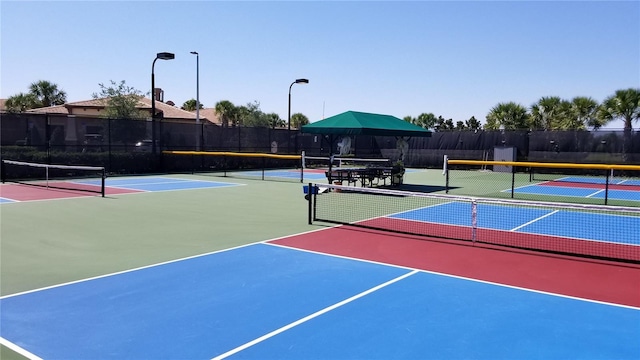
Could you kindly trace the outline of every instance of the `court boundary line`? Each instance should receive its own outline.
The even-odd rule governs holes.
[[[558,212],[560,212],[560,210],[555,210],[543,215],[538,217],[525,223],[518,226],[514,228],[509,230],[510,232],[514,232],[524,227],[534,223],[545,218],[550,216]]]
[[[404,279],[421,272],[418,270],[412,270],[402,275],[366,290],[341,301],[317,311],[259,337],[242,345],[228,351],[220,355],[213,357],[212,360],[219,360],[235,354],[252,346],[257,344],[306,322],[324,314],[370,294]]]
[[[399,265],[384,263],[365,259],[353,258],[348,256],[326,253],[279,244],[271,244],[268,245],[287,248],[295,250],[340,258],[350,260],[355,260],[380,265],[394,267],[409,270],[414,270],[435,275],[450,277],[462,280],[477,282],[496,286],[512,288],[513,289],[538,293],[546,295],[566,298],[576,300],[589,302],[618,307],[628,308],[634,310],[640,310],[640,307],[636,307],[629,305],[619,304],[567,295],[555,293],[500,283],[450,274],[429,270],[421,269]]]
[[[44,360],[44,359],[36,355],[6,339],[2,337],[0,337],[0,345],[4,346],[20,355],[25,357],[30,360]]]
[[[136,267],[129,269],[114,272],[61,283],[38,288],[0,296],[0,300],[4,300],[4,299],[56,288],[75,284],[123,274],[160,266],[207,256],[219,253],[233,250],[257,244],[269,242],[291,237],[299,236],[319,231],[326,230],[326,228],[322,228],[298,233],[291,235],[285,235],[265,240],[261,240],[228,248],[216,250],[199,254],[189,256]]]
[[[597,195],[605,191],[607,189],[600,189],[596,191],[586,195],[579,195],[557,194],[537,193],[539,192],[531,193],[526,192],[521,194],[530,195],[553,196],[580,198],[592,199]],[[513,189],[514,191],[522,189],[529,187],[540,186],[548,186],[554,188],[571,188],[573,189],[577,187],[561,186],[553,185],[553,181],[544,181],[539,183],[533,184],[529,184],[516,187]],[[624,192],[626,191],[634,193],[638,191],[633,190],[619,189],[608,189],[609,193],[614,192],[620,191]],[[634,199],[620,198],[615,197],[611,200],[624,201],[638,201]],[[512,191],[512,189],[505,189],[499,191],[502,193],[508,193]],[[552,184],[550,185],[544,185],[546,184]],[[619,185],[618,183],[613,185]],[[602,198],[594,198],[596,199],[600,199]]]
[[[605,192],[605,189],[601,189],[599,190],[594,192],[586,196],[586,198],[592,198],[597,195],[603,192]],[[623,200],[628,200],[626,199],[620,199]]]

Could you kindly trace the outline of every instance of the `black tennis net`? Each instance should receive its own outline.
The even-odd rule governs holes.
[[[342,186],[327,184],[309,184],[309,223],[324,222],[420,236],[494,245],[500,247],[633,263],[640,263],[640,208],[597,205],[466,197],[442,194],[431,194],[385,189]]]
[[[7,160],[2,160],[0,169],[2,183],[17,183],[32,186],[64,190],[69,190],[101,194],[103,198],[105,195],[105,185],[106,173],[104,167],[61,165],[57,165],[26,162]]]

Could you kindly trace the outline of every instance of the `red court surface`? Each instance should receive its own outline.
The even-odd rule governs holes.
[[[407,267],[551,293],[616,304],[640,307],[640,266],[622,263],[612,263],[586,259],[556,256],[522,251],[508,250],[462,242],[436,240],[342,226],[275,240],[276,244],[302,249]]]
[[[594,189],[605,189],[607,185],[596,183],[586,183],[563,181],[551,181],[547,182],[543,182],[538,184],[544,186],[569,187],[585,188]],[[609,190],[619,190],[636,191],[640,191],[640,186],[636,185],[614,184],[609,184],[608,187]]]
[[[16,201],[25,201],[46,200],[70,198],[102,196],[100,194],[83,191],[46,188],[26,185],[14,184],[2,184],[0,187],[0,197]],[[128,193],[136,193],[141,191],[134,190],[113,188],[106,187],[105,190],[105,195],[112,195]],[[74,184],[74,187],[96,188],[88,185]]]

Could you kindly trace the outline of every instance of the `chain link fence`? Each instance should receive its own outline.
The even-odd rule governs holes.
[[[188,150],[252,152],[282,154],[298,154],[303,151],[310,155],[326,156],[345,151],[343,137],[329,137],[312,134],[303,134],[296,130],[249,127],[221,127],[208,122],[196,124],[191,120],[178,120],[158,119],[155,128],[150,120],[121,120],[48,114],[15,114],[3,113],[0,119],[1,155],[3,159],[30,161],[52,164],[64,164],[104,166],[112,173],[141,173],[173,170],[162,166],[162,150]],[[496,148],[514,147],[518,161],[627,164],[640,164],[640,131],[479,131],[452,131],[434,132],[431,137],[402,139],[382,136],[353,136],[348,139],[348,154],[358,157],[379,157],[393,160],[402,159],[407,167],[442,168],[444,155],[452,159],[481,160],[493,160]]]

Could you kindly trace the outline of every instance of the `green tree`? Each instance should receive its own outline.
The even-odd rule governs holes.
[[[253,127],[270,127],[271,118],[260,110],[260,104],[257,100],[252,103],[248,103],[244,108],[240,113],[241,117],[240,118],[242,126]]]
[[[473,116],[471,118],[465,121],[465,125],[467,129],[472,130],[476,130],[481,129],[482,126],[480,122]]]
[[[632,122],[640,120],[640,89],[628,88],[630,89],[617,90],[614,95],[607,97],[599,108],[598,115],[604,124],[616,119],[622,119],[624,122],[623,149],[623,161],[627,161],[629,148],[632,141]]]
[[[105,104],[105,109],[102,117],[109,119],[103,132],[107,130],[112,141],[120,141],[124,143],[133,143],[146,138],[147,128],[146,121],[140,121],[150,117],[149,113],[144,112],[139,109],[140,100],[143,96],[141,92],[132,87],[126,85],[124,80],[119,83],[112,81],[110,86],[106,86],[100,82],[100,92],[92,94],[94,99],[101,99]]]
[[[6,100],[5,105],[7,111],[12,113],[19,112],[23,112],[29,109],[38,108],[38,101],[34,94],[28,93],[18,93],[18,94],[11,96]]]
[[[58,105],[62,105],[66,103],[66,93],[62,90],[58,89],[57,85],[48,81],[41,80],[31,84],[29,88],[29,92],[35,96],[37,100],[38,107],[48,107]]]
[[[414,124],[423,128],[427,129],[431,129],[435,127],[436,121],[437,120],[434,114],[432,113],[421,113],[415,120]]]
[[[215,108],[215,113],[219,116],[221,123],[222,127],[228,127],[232,120],[236,115],[236,109],[235,105],[231,102],[227,100],[223,100],[216,103]]]
[[[640,89],[628,88],[630,89],[617,90],[614,95],[608,97],[603,101],[602,105],[599,109],[598,114],[599,119],[605,124],[617,119],[622,119],[624,122],[624,128],[627,132],[632,130],[632,122],[640,120]]]
[[[269,127],[274,129],[284,127],[286,124],[285,120],[281,119],[279,115],[275,113],[270,113],[265,115],[268,119],[269,123]]]
[[[197,110],[197,100],[195,99],[190,99],[183,103],[182,107],[180,108],[183,110],[189,111],[193,111]],[[200,103],[200,109],[203,109],[204,107],[202,103]]]
[[[571,115],[572,119],[575,119],[575,125],[572,129],[584,129],[588,127],[595,129],[599,129],[603,125],[597,117],[597,113],[599,106],[598,102],[589,97],[574,97],[571,102]]]
[[[555,96],[543,97],[539,99],[537,103],[531,106],[530,127],[537,130],[556,130],[562,128],[569,114],[567,113],[570,109],[570,105],[567,101]]]
[[[529,128],[529,114],[524,106],[521,105],[514,102],[510,102],[506,103],[500,103],[492,108],[486,117],[486,123],[483,129],[490,130],[497,130],[501,128],[508,130],[526,129]]]
[[[413,116],[407,115],[409,116],[406,116],[402,119],[405,121],[412,124],[416,124],[416,118],[411,117]]]
[[[293,128],[299,129],[303,126],[309,124],[310,122],[307,116],[306,116],[301,113],[295,113],[291,115],[291,124]]]

